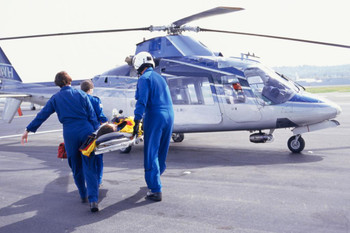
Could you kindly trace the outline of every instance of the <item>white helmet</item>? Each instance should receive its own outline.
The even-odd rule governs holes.
[[[155,67],[155,63],[154,62],[151,54],[143,51],[134,56],[132,62],[133,65],[136,70],[139,70],[141,66],[145,64],[149,64],[153,66],[153,68]]]

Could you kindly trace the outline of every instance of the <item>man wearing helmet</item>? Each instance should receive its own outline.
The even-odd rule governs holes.
[[[141,52],[133,57],[133,65],[140,76],[137,85],[137,89],[135,94],[136,106],[134,113],[135,117],[134,135],[137,135],[140,121],[143,117],[144,139],[144,158],[145,178],[147,185],[150,190],[146,195],[146,199],[154,201],[162,201],[162,194],[160,178],[161,174],[166,170],[166,160],[173,127],[174,117],[172,102],[168,86],[164,78],[154,71],[155,64],[151,55],[147,52]]]

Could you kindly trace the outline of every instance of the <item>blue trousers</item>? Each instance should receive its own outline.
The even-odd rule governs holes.
[[[63,135],[66,149],[67,153],[67,157],[69,165],[73,173],[73,177],[76,185],[79,191],[81,198],[85,198],[88,197],[89,202],[98,202],[98,182],[97,161],[97,157],[93,153],[88,157],[83,155],[79,150],[79,148],[88,136],[94,131],[92,126],[87,122],[74,122],[74,124],[64,124],[63,131]]]
[[[97,165],[96,163],[97,167],[98,181],[99,186],[101,183],[102,185],[103,171],[103,154],[96,155],[97,157]]]
[[[172,110],[162,109],[161,110],[146,112],[144,119],[144,158],[145,180],[148,187],[152,192],[161,192],[162,187],[160,178],[161,174],[165,171],[166,167],[166,160],[171,137],[174,118],[174,114]]]

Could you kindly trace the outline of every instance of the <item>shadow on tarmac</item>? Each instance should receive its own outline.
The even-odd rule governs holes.
[[[344,150],[349,150],[350,148],[350,146],[345,146],[343,147],[336,147],[324,148],[320,149],[318,148],[313,149],[311,148],[307,150],[312,151],[314,151],[312,152],[319,151],[329,151]]]
[[[25,198],[10,205],[0,209],[0,217],[9,217],[12,215],[17,215],[16,219],[23,218],[23,220],[15,222],[0,228],[1,232],[11,233],[18,232],[48,232],[53,233],[74,232],[76,228],[98,222],[109,218],[123,211],[153,203],[143,199],[148,188],[142,187],[133,195],[107,207],[94,214],[90,213],[88,204],[78,203],[80,202],[78,191],[65,192],[65,189],[58,188],[58,186],[68,186],[69,182],[70,176],[60,176],[45,186],[44,190],[42,193]],[[105,189],[100,189],[100,196],[99,200],[102,201],[106,196],[108,191]]]
[[[67,174],[68,168],[57,168],[57,159],[52,157],[57,154],[57,147],[51,146],[25,146],[10,146],[2,146],[1,152],[18,152],[23,153],[32,158],[44,161],[45,168],[41,168],[47,170],[53,169],[58,172],[59,177],[55,179],[46,185],[42,193],[30,196],[22,199],[10,205],[0,209],[0,217],[23,219],[9,224],[1,228],[0,231],[8,233],[17,232],[39,232],[52,232],[50,233],[72,232],[79,227],[89,225],[109,218],[123,211],[153,203],[143,199],[148,188],[142,187],[132,196],[103,208],[100,212],[93,214],[90,213],[88,204],[81,204],[77,190],[68,192],[67,187],[72,180],[71,173]],[[176,147],[170,147],[167,163],[169,168],[195,168],[217,166],[233,166],[265,165],[295,163],[308,163],[317,162],[323,160],[322,156],[315,155],[293,154],[284,152],[272,151],[260,151],[243,149],[221,148]],[[132,169],[141,169],[143,161],[143,147],[135,147],[131,154],[120,154],[119,151],[104,155],[104,162],[106,167],[114,167]],[[108,190],[104,189],[100,189],[100,195],[99,200],[102,201],[107,195]],[[9,172],[9,170],[2,170],[1,172]],[[46,221],[50,218],[50,222]]]
[[[29,233],[46,232],[54,233],[73,232],[77,228],[105,220],[123,211],[153,203],[144,199],[145,194],[148,190],[147,187],[140,187],[136,193],[125,199],[110,205],[96,213],[92,214],[88,203],[80,203],[80,198],[76,187],[74,184],[74,191],[67,191],[69,185],[74,183],[67,161],[65,159],[66,166],[57,166],[57,147],[49,146],[7,146],[2,145],[1,151],[6,154],[6,152],[10,152],[14,153],[19,152],[31,158],[40,160],[36,163],[44,165],[42,168],[27,168],[22,169],[20,163],[18,169],[1,169],[0,173],[3,173],[40,170],[45,171],[53,171],[58,173],[58,177],[46,185],[41,193],[24,198],[7,206],[0,209],[0,219],[2,218],[9,224],[0,228],[0,232],[12,233],[16,232],[25,232]],[[107,196],[108,190],[102,187],[99,192],[99,203]],[[12,222],[11,219],[17,219]]]
[[[305,152],[298,154],[292,153],[286,150],[284,151],[268,150],[239,148],[235,149],[229,148],[220,148],[206,147],[199,148],[195,146],[170,146],[167,160],[168,168],[174,167],[197,168],[216,166],[242,166],[283,164],[304,163],[310,163],[322,161],[324,155],[315,153],[311,154]],[[124,154],[117,151],[106,153],[104,157],[104,163],[106,167],[113,167],[131,169],[136,169],[143,168],[143,146],[135,146],[129,154]],[[55,158],[57,153],[57,147],[49,146],[6,146],[2,145],[1,152],[19,152],[24,153],[30,157],[37,159],[43,160],[47,166],[57,169],[57,159]],[[331,148],[327,149],[308,149],[314,152],[328,150],[334,150],[340,148]],[[348,149],[349,147],[343,147],[342,149]]]
[[[237,148],[239,149],[223,148],[200,148],[200,149],[192,147],[177,147],[175,148],[170,148],[167,160],[167,164],[174,163],[178,166],[184,166],[187,168],[192,168],[216,166],[232,167],[241,166],[248,166],[271,165],[283,164],[306,163],[312,163],[322,161],[323,159],[322,155],[304,153],[296,154],[286,151],[261,150],[245,149]],[[174,167],[173,165],[168,167]]]

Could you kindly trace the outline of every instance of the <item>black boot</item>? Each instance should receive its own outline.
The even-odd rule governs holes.
[[[145,199],[155,201],[157,202],[162,200],[162,194],[161,192],[157,192],[153,193],[154,192],[149,191],[146,196]]]
[[[90,208],[91,212],[95,212],[99,211],[98,204],[97,202],[91,202],[90,204]]]

